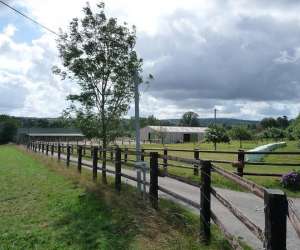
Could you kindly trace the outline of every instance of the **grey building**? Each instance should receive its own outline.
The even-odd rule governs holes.
[[[193,142],[197,142],[203,139],[206,131],[208,127],[191,127],[171,126],[149,126],[145,127],[140,130],[141,134],[141,141],[145,143],[145,142],[156,143],[178,143]]]
[[[16,139],[17,143],[26,143],[31,140],[40,141],[66,142],[73,141],[80,141],[84,139],[85,138],[81,131],[77,129],[71,128],[19,128],[17,132],[17,137]]]

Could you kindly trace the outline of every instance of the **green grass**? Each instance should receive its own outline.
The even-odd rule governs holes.
[[[109,185],[104,185],[99,182],[95,183],[91,182],[91,172],[86,170],[80,176],[73,167],[67,168],[62,164],[58,164],[56,160],[39,155],[30,154],[21,149],[14,146],[0,146],[0,249],[149,249],[230,249],[227,243],[214,226],[212,241],[209,246],[201,244],[198,239],[199,227],[199,218],[170,201],[160,200],[158,211],[153,210],[148,204],[139,198],[134,188],[123,184],[121,195],[117,195],[109,178]]]
[[[264,162],[277,163],[275,162],[299,163],[299,167],[273,166],[266,166],[246,165],[244,172],[263,173],[287,173],[295,169],[300,171],[300,154],[298,155],[269,155],[264,158]],[[280,177],[248,176],[244,175],[244,177],[257,183],[267,188],[278,188],[284,190],[289,196],[296,197],[300,197],[300,191],[294,191],[283,188],[280,182]],[[212,179],[213,185],[220,187],[232,189],[234,190],[245,191],[235,183],[224,178],[217,174],[213,174]],[[171,149],[190,149],[199,148],[203,150],[213,150],[213,144],[209,143],[202,143],[198,144],[189,143],[185,144],[166,144],[165,146]],[[237,161],[237,155],[213,153],[200,153],[200,158],[203,159]],[[200,181],[200,176],[193,176],[193,170],[188,170],[169,166],[168,169],[169,173],[185,177],[195,181]],[[229,144],[218,144],[217,149],[218,150],[236,151],[241,148],[238,141],[233,141]],[[295,141],[287,141],[287,146],[276,150],[277,151],[296,151],[300,152],[299,142]],[[243,148],[245,151],[267,143],[271,143],[272,141],[257,142],[253,141],[243,142]],[[194,157],[192,152],[171,152],[170,150],[169,155],[184,157],[190,159]],[[163,148],[163,145],[159,144],[144,144],[143,148],[147,149],[156,148]],[[231,172],[236,171],[230,164],[216,164]],[[192,167],[191,166],[172,161],[169,161],[170,163],[180,165]],[[127,158],[133,160],[136,156],[130,156]],[[144,160],[149,161],[149,157]],[[158,152],[162,154],[162,151]]]

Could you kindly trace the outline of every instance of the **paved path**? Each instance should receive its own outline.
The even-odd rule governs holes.
[[[251,193],[241,192],[218,188],[215,188],[218,192],[235,206],[257,225],[264,229],[264,204],[262,199],[256,196]],[[229,232],[242,240],[255,249],[264,249],[262,244],[251,232],[220,203],[212,196],[212,209],[221,220]],[[168,177],[159,177],[159,185],[180,195],[198,203],[200,203],[200,190],[196,187]],[[293,250],[300,249],[300,241],[288,220],[287,230],[288,228],[287,239],[287,249]],[[160,192],[160,196],[173,200],[184,205],[189,208],[195,213],[199,214],[198,210],[167,195]],[[123,168],[121,173],[136,177],[136,172],[137,171]],[[298,213],[300,213],[300,198],[292,199],[296,208]],[[122,176],[122,181],[132,185],[136,185],[136,182],[127,179]],[[83,160],[83,163],[91,164],[91,161]],[[114,170],[114,167],[108,166],[107,169]],[[71,160],[78,160],[75,158],[71,157]],[[149,174],[147,174],[147,179],[149,182]],[[64,154],[61,158],[65,158]]]

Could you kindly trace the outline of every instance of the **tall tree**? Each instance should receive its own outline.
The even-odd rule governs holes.
[[[226,132],[225,128],[223,126],[219,125],[210,125],[208,129],[205,134],[205,138],[207,142],[210,142],[214,143],[214,148],[216,151],[217,147],[217,143],[229,143],[230,141],[230,139]]]
[[[277,120],[271,117],[270,118],[266,118],[262,119],[261,123],[260,121],[261,126],[265,129],[273,127],[278,127],[278,123]]]
[[[135,50],[136,38],[136,34],[135,27],[130,27],[125,23],[119,24],[116,18],[107,18],[104,9],[104,3],[98,4],[94,13],[88,3],[83,9],[84,16],[80,21],[77,17],[71,21],[69,29],[66,33],[61,31],[58,41],[58,46],[59,54],[63,64],[63,68],[54,67],[54,73],[61,75],[64,80],[67,77],[75,81],[80,88],[80,94],[69,95],[68,99],[73,102],[68,111],[79,116],[82,122],[86,122],[90,127],[90,118],[93,117],[93,129],[97,130],[96,135],[102,142],[104,148],[106,148],[116,131],[115,127],[119,122],[120,118],[128,111],[130,103],[134,95],[134,81],[142,82],[141,71],[142,73],[142,59],[139,58]],[[105,173],[106,165],[106,153],[104,150],[103,157],[103,181],[106,182],[106,177]]]
[[[17,132],[17,128],[18,128],[20,124],[19,123],[15,118],[5,115],[0,115],[0,144],[3,144],[14,141],[15,138],[14,138]]]
[[[288,116],[281,116],[283,117],[279,117],[278,116],[277,121],[278,126],[282,129],[286,129],[289,125],[289,121],[287,117]]]
[[[195,127],[199,126],[198,114],[194,112],[190,111],[185,113],[184,113],[181,119],[179,124],[182,126],[188,126]]]
[[[240,144],[240,148],[242,148],[242,141],[244,140],[248,140],[252,139],[252,135],[250,131],[247,127],[243,126],[233,126],[229,133],[231,138],[239,140]]]

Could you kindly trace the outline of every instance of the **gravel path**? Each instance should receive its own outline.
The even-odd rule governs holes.
[[[264,229],[264,205],[263,200],[251,193],[241,192],[219,188],[215,188],[219,193],[247,216],[252,221],[257,225]],[[226,208],[212,196],[212,201],[211,203],[212,209],[221,220],[229,232],[244,241],[254,249],[264,249],[262,243],[235,217],[231,214],[227,208]],[[200,203],[200,189],[196,187],[168,177],[159,177],[159,185],[163,187],[195,202]],[[287,231],[287,249],[293,250],[300,249],[300,241],[288,220]],[[198,210],[167,195],[161,192],[160,191],[160,196],[170,199],[182,204],[190,209],[195,213],[199,214]],[[136,171],[122,168],[122,173],[136,177]],[[298,198],[293,199],[296,210],[300,215],[300,199]],[[127,179],[122,177],[122,181],[132,185],[136,186],[136,182]],[[91,164],[91,161],[83,160],[83,163]],[[107,169],[114,170],[115,167],[107,166]],[[147,172],[147,179],[149,182],[149,175]],[[71,160],[76,160],[76,158],[71,157]],[[65,155],[61,155],[62,158],[65,158]]]

